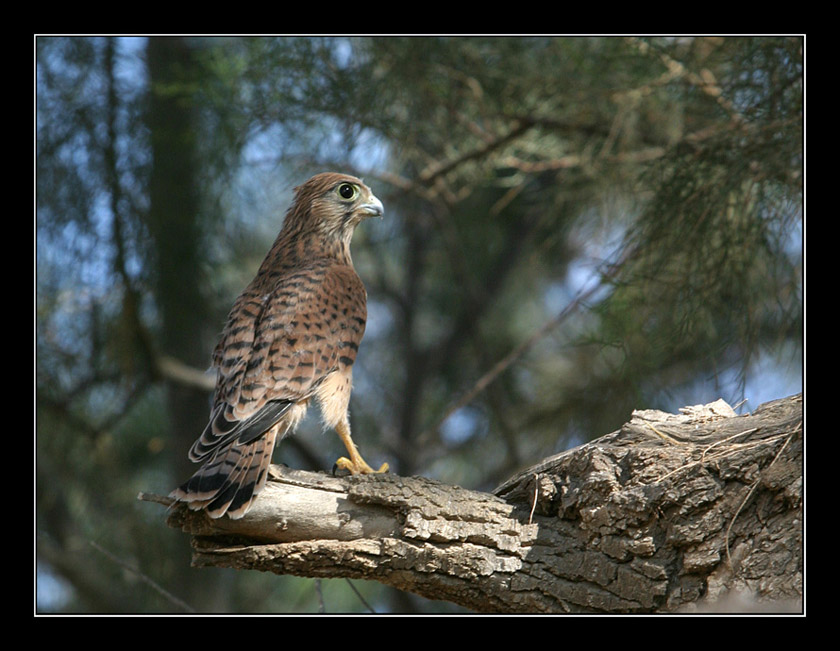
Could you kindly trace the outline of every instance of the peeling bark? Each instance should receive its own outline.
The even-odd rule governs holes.
[[[683,409],[679,415],[640,410],[618,431],[544,461],[510,479],[491,494],[443,484],[425,478],[378,475],[338,478],[272,466],[272,478],[250,512],[242,520],[213,520],[180,506],[171,511],[167,523],[192,535],[193,565],[250,569],[312,577],[368,578],[430,598],[450,601],[479,612],[532,613],[619,613],[662,612],[702,608],[706,610],[759,609],[788,612],[801,610],[803,539],[802,508],[803,398],[799,395],[763,405],[751,415],[737,416],[725,402]]]

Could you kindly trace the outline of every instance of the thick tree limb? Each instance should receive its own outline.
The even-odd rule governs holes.
[[[450,601],[481,612],[667,612],[690,607],[731,608],[718,599],[728,594],[750,594],[750,603],[774,610],[800,610],[802,593],[802,459],[803,437],[802,399],[800,395],[760,406],[753,414],[738,417],[724,401],[683,410],[680,415],[639,411],[620,431],[546,460],[511,479],[490,495],[421,478],[381,475],[340,478],[273,467],[273,477],[251,511],[241,520],[214,520],[180,506],[170,513],[168,523],[192,535],[195,566],[220,566],[314,577],[369,578],[431,598]]]

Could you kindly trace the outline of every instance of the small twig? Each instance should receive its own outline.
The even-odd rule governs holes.
[[[90,545],[116,564],[129,571],[169,601],[187,612],[194,613],[194,609],[182,600],[173,595],[150,578],[131,565],[109,552],[93,541],[89,541]]]
[[[479,158],[515,139],[535,125],[530,121],[522,119],[516,121],[506,133],[497,135],[491,139],[487,139],[480,145],[472,150],[464,152],[452,159],[441,162],[436,161],[418,174],[418,181],[422,184],[428,186],[438,178],[443,176],[463,163]]]
[[[206,391],[213,391],[216,383],[216,375],[214,370],[204,371],[192,367],[171,356],[159,355],[155,361],[157,371],[165,378],[183,385]]]
[[[725,538],[725,547],[727,562],[731,570],[734,572],[734,568],[732,564],[729,541],[731,530],[735,521],[760,482],[760,476],[752,485],[733,516],[727,528]],[[802,424],[801,421],[787,438],[765,470],[773,466],[794,435],[800,428]]]
[[[705,461],[706,454],[711,448],[723,443],[727,442],[735,438],[748,434],[753,433],[759,429],[757,428],[752,428],[742,432],[732,435],[723,439],[716,441],[705,448],[702,453],[700,461],[701,462]]]
[[[664,480],[677,472],[700,464],[700,461],[694,461],[689,463],[684,464],[665,474],[659,477],[652,482],[652,484],[658,483]]]
[[[702,464],[708,461],[719,459],[735,453],[738,450],[742,450],[746,447],[755,447],[775,442],[784,435],[774,437],[750,443],[740,444],[735,444],[726,450],[720,452],[707,458],[705,456],[706,451],[714,445],[738,436],[756,431],[759,428],[754,428],[718,441],[704,449],[701,459],[690,462],[682,465],[654,480],[650,483],[657,483],[682,470]]]
[[[659,431],[658,429],[648,422],[646,422],[647,427],[653,431],[656,434],[663,440],[671,444],[676,445],[685,445],[686,443],[675,439],[670,436]]]
[[[172,497],[143,492],[142,491],[138,493],[137,499],[141,501],[145,501],[159,504],[170,507],[177,501]]]
[[[468,404],[480,394],[500,375],[526,353],[532,347],[578,309],[582,305],[599,291],[603,289],[603,282],[596,282],[591,287],[580,291],[572,301],[554,317],[545,323],[528,338],[517,346],[478,379],[470,390],[449,406],[432,429],[436,430],[440,428],[446,420],[456,412]],[[619,262],[606,273],[607,277],[613,277],[623,262]]]
[[[534,481],[535,485],[534,490],[534,497],[529,516],[528,525],[532,524],[534,514],[539,495],[539,475],[536,473],[534,473]]]
[[[348,584],[353,591],[361,602],[368,610],[370,612],[375,614],[376,612],[374,608],[367,602],[355,586],[349,579],[345,579]]]
[[[729,116],[732,123],[739,125],[744,124],[744,118],[738,111],[733,102],[724,95],[723,90],[711,71],[704,69],[700,73],[696,73],[689,69],[682,63],[671,57],[667,53],[655,50],[645,42],[635,38],[628,40],[644,54],[656,54],[667,70],[655,84],[669,83],[677,79],[685,79],[717,103]]]

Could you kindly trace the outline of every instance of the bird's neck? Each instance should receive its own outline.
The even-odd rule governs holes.
[[[284,228],[279,234],[261,266],[261,273],[264,269],[281,270],[319,262],[346,265],[353,266],[350,250],[350,237],[324,237],[324,233],[293,230],[287,232]]]

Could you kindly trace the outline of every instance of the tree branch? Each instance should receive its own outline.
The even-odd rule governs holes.
[[[682,410],[681,415],[639,410],[621,430],[544,461],[508,480],[492,494],[446,485],[425,478],[378,475],[339,478],[276,467],[263,494],[243,520],[212,519],[179,505],[169,513],[168,524],[192,535],[193,565],[250,569],[312,577],[341,577],[371,579],[434,599],[447,600],[480,612],[667,612],[689,607],[728,608],[720,597],[748,592],[750,605],[770,603],[770,609],[799,609],[802,592],[802,396],[798,395],[762,406],[752,414],[738,417],[724,401]]]

